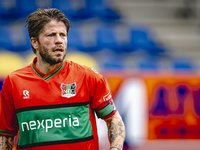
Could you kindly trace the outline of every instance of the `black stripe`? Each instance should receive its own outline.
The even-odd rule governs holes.
[[[110,103],[108,100],[107,102],[104,103],[108,103],[103,107],[102,108],[100,107],[104,104],[102,104],[95,109],[97,111],[98,111],[108,106]],[[100,108],[100,109],[99,110],[99,108]]]
[[[77,103],[68,103],[64,104],[52,105],[47,105],[39,106],[27,107],[16,109],[16,113],[19,113],[25,111],[37,110],[42,109],[51,109],[58,108],[71,107],[82,106],[90,104],[89,103],[89,101],[85,102]]]
[[[93,135],[85,138],[78,139],[68,140],[53,141],[47,142],[34,143],[32,144],[22,145],[17,145],[17,148],[20,149],[33,148],[31,147],[46,146],[51,145],[66,144],[75,143],[87,141],[94,139]]]

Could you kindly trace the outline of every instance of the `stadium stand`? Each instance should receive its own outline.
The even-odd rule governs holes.
[[[142,61],[136,61],[132,60],[131,63],[139,63],[134,66],[147,66],[143,64],[154,63],[150,61],[154,61],[155,66],[159,66],[160,59],[164,58],[166,60],[171,61],[173,53],[173,49],[171,47],[165,48],[168,43],[160,42],[163,37],[155,35],[158,33],[151,24],[139,20],[136,16],[141,16],[144,14],[135,14],[136,10],[135,6],[139,6],[142,10],[149,11],[146,9],[141,8],[151,8],[150,2],[144,3],[137,1],[131,2],[127,0],[122,3],[119,1],[114,2],[110,0],[109,1],[103,0],[76,0],[72,1],[68,0],[46,0],[42,1],[36,0],[32,0],[28,1],[24,0],[0,0],[0,49],[19,53],[21,55],[25,55],[30,51],[31,47],[27,31],[24,27],[25,21],[25,17],[38,8],[43,8],[54,7],[62,10],[70,19],[72,23],[72,27],[69,32],[68,45],[68,52],[76,51],[90,54],[95,59],[96,59],[102,68],[100,69],[106,69],[127,68],[127,59],[135,59],[136,57]],[[171,70],[183,68],[187,69],[186,65],[177,65],[170,63]],[[103,56],[108,55],[109,51],[113,51],[113,52],[109,59]],[[187,68],[194,68],[196,61],[195,61]],[[119,61],[112,61],[119,57],[114,55],[122,56]],[[178,41],[177,45],[184,45],[185,43],[181,44]],[[138,67],[138,69],[143,69],[147,67]],[[148,56],[148,60],[144,60],[146,56]],[[99,51],[101,51],[101,57],[100,59]],[[123,62],[123,65],[120,65],[119,62]],[[136,19],[135,23],[131,20]],[[154,69],[157,67],[148,67]],[[135,17],[135,18],[131,18],[130,16]],[[126,6],[128,6],[126,11]],[[158,68],[162,68],[162,66]]]

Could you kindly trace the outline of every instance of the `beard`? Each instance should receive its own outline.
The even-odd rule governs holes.
[[[64,55],[62,56],[61,54],[57,54],[57,55],[53,57],[50,53],[51,50],[52,52],[54,48],[50,50],[51,49],[45,48],[46,47],[40,45],[39,48],[39,53],[43,61],[51,65],[54,65],[62,62],[65,58],[67,50],[67,48],[64,49]]]

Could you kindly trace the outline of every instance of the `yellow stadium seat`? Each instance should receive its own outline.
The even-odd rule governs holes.
[[[81,65],[83,65],[93,68],[97,70],[99,70],[97,61],[90,55],[89,55],[85,53],[79,52],[72,52],[74,53],[70,52],[72,53],[67,53],[66,59],[69,60],[70,60],[77,63]]]
[[[34,58],[37,56],[31,51],[27,56],[25,59],[25,65],[28,65],[32,63]]]
[[[23,58],[19,55],[15,53],[9,52],[3,51],[5,52],[0,52],[0,77],[4,78],[10,73],[13,71],[23,67],[24,65]]]

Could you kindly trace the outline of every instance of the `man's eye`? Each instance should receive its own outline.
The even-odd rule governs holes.
[[[61,34],[62,38],[63,37],[67,36],[65,34]]]
[[[52,34],[47,35],[50,36],[50,37],[54,35]]]

